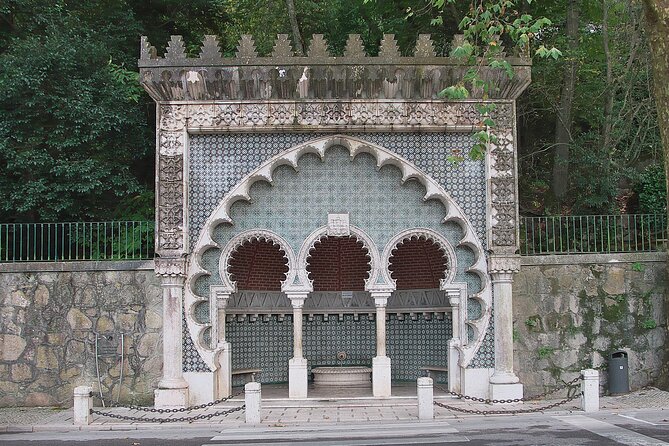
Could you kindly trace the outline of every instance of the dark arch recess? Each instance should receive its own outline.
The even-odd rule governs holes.
[[[236,248],[233,252],[229,261],[229,270],[232,280],[237,283],[237,290],[248,290],[281,291],[281,282],[285,280],[288,269],[288,261],[283,250],[271,241],[254,239],[255,240],[245,242]]]
[[[307,259],[306,269],[310,278],[313,282],[314,291],[364,291],[365,281],[369,276],[370,266],[370,257],[362,242],[354,237],[324,237],[316,242]]]
[[[447,258],[442,248],[433,241],[425,238],[412,237],[411,239],[405,240],[394,249],[389,260],[389,269],[391,276],[396,282],[396,289],[400,290],[415,289],[438,289],[440,285],[440,280],[444,279],[448,264]]]

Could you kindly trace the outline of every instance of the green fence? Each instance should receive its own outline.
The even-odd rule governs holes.
[[[95,260],[131,260],[152,259],[154,255],[154,222],[142,221],[110,221],[106,222],[31,223],[0,224],[0,262],[53,261]]]
[[[98,260],[133,260],[152,259],[154,255],[154,221],[110,221],[106,222],[31,223],[0,224],[0,262]],[[520,217],[521,255],[640,252],[663,251],[667,242],[667,219],[665,214],[622,215]]]
[[[648,252],[665,250],[667,239],[667,214],[629,214],[625,215],[554,216],[542,217],[520,217],[521,255],[531,255],[598,253]]]

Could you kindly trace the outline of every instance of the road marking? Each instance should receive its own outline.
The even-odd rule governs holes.
[[[630,415],[617,414],[621,417],[626,418],[651,425],[656,426],[660,426],[669,425],[669,423],[655,423],[640,419]]]
[[[669,446],[669,443],[664,442],[642,434],[637,433],[627,429],[605,422],[580,415],[573,416],[555,416],[554,418],[572,425],[581,429],[587,430],[598,435],[612,440],[625,445],[636,446]]]
[[[283,446],[291,446],[289,445],[300,446],[306,445],[313,446],[358,446],[377,445],[390,446],[413,445],[419,445],[427,443],[459,443],[470,442],[469,438],[462,436],[450,436],[421,437],[415,438],[379,438],[377,439],[371,438],[359,440],[341,439],[337,440],[308,440],[285,442],[279,443]],[[245,446],[266,446],[269,444],[277,444],[269,438],[267,442],[257,443],[232,443],[228,442],[224,443],[214,443],[204,444],[201,446],[218,446],[239,444]]]

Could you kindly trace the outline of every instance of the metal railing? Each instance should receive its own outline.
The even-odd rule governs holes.
[[[53,261],[97,260],[133,260],[152,259],[154,255],[154,221],[108,221],[104,222],[29,223],[8,223],[0,224],[0,262]]]
[[[137,260],[152,259],[154,255],[154,221],[108,221],[104,222],[29,223],[0,223],[0,262],[99,260]],[[631,214],[619,215],[520,217],[521,255],[530,255],[597,253],[648,252],[664,250],[667,242],[667,218],[665,214]]]
[[[667,214],[628,214],[624,215],[553,216],[541,217],[520,217],[521,255],[577,254],[588,253],[612,253],[661,251],[665,249],[667,238]]]

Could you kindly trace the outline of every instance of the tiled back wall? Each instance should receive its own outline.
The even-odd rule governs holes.
[[[375,355],[376,341],[375,321],[362,314],[356,322],[353,315],[345,315],[341,321],[337,315],[329,316],[327,322],[320,314],[310,321],[305,317],[303,324],[304,353],[309,362],[309,368],[330,365],[362,365],[371,366],[372,359]],[[288,362],[292,355],[292,319],[289,315],[280,322],[275,315],[266,322],[246,320],[242,322],[233,321],[226,324],[226,335],[232,346],[232,369],[258,368],[262,370],[260,381],[264,383],[288,382]],[[415,381],[421,374],[420,367],[428,365],[447,365],[447,341],[453,336],[450,315],[441,320],[436,318],[426,319],[420,314],[415,321],[408,317],[401,321],[393,314],[386,323],[387,339],[387,353],[392,362],[392,379],[396,381]],[[346,352],[347,359],[341,362],[337,359],[337,352]],[[243,384],[243,377],[232,383],[237,386]]]

